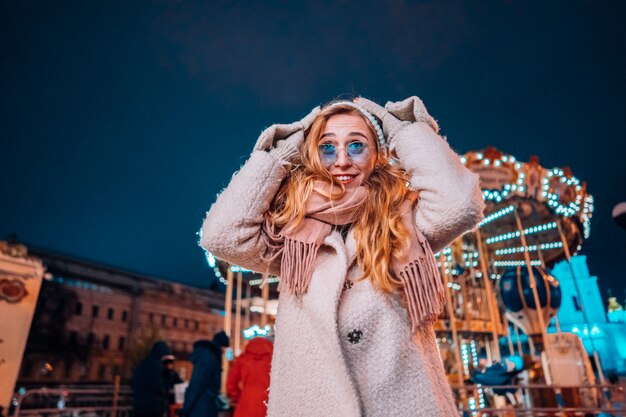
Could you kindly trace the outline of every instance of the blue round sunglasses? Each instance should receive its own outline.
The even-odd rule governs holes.
[[[334,164],[338,157],[338,153],[340,149],[344,149],[348,158],[354,163],[361,163],[366,162],[369,158],[369,144],[359,141],[354,141],[345,146],[336,146],[331,143],[322,143],[318,148],[321,162],[326,166]]]

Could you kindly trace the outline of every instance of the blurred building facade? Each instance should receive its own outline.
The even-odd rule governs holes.
[[[18,379],[18,384],[65,383],[110,383],[116,374],[127,380],[136,364],[155,340],[165,340],[179,359],[186,361],[196,340],[210,338],[223,328],[224,298],[222,294],[207,290],[159,280],[109,267],[29,248],[29,254],[42,260],[47,272],[42,288]]]

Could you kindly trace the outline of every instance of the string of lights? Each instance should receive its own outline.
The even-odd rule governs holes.
[[[562,169],[554,168],[548,172],[543,180],[542,195],[546,200],[547,204],[557,213],[566,217],[570,217],[580,212],[581,203],[582,197],[580,181],[579,179],[573,176],[567,177]],[[562,204],[559,200],[559,196],[550,185],[552,178],[557,178],[559,182],[567,186],[574,186],[576,191],[576,200],[566,204]]]
[[[281,278],[272,276],[273,277],[268,277],[266,282],[269,284],[276,283],[280,281],[280,279]],[[256,286],[261,284],[263,280],[262,281],[262,278],[258,279],[254,279],[249,281],[249,284],[252,286]]]
[[[506,260],[504,261],[495,261],[491,264],[495,267],[511,267],[522,266],[526,265],[526,261],[524,260]],[[531,262],[530,262],[532,266],[541,266],[543,261],[539,260],[531,260]]]
[[[536,245],[528,245],[528,252],[533,252],[539,249],[543,250],[547,250],[559,248],[563,247],[563,242],[551,242],[549,243],[545,243],[538,246]],[[520,253],[524,253],[524,246],[519,246],[519,247],[499,249],[495,251],[495,255],[499,256]]]
[[[491,237],[486,239],[486,244],[490,245],[491,244],[500,242],[520,237],[522,232],[518,231],[510,232],[503,234]],[[529,235],[553,229],[557,227],[556,222],[553,222],[544,224],[527,228],[523,230],[524,236]]]
[[[481,227],[486,225],[498,219],[511,213],[515,210],[515,206],[511,205],[490,214],[490,215],[487,216],[480,222],[478,226]]]

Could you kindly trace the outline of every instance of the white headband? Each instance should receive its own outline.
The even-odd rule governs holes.
[[[349,101],[338,101],[327,106],[327,108],[330,108],[342,105],[346,105],[355,109],[362,113],[371,123],[374,127],[377,134],[380,147],[382,150],[386,145],[386,143],[382,128],[381,127],[376,119],[372,114],[362,107],[353,102]]]

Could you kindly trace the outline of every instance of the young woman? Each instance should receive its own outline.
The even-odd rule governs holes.
[[[397,103],[389,103],[383,108],[368,100],[341,101],[316,109],[299,122],[288,125],[275,125],[263,131],[251,156],[211,208],[203,224],[201,245],[220,259],[257,271],[279,275],[281,279],[268,409],[268,416],[455,416],[459,415],[437,351],[433,323],[443,308],[443,287],[432,255],[481,221],[484,207],[477,177],[460,163],[459,157],[437,133],[439,127],[416,96]]]

